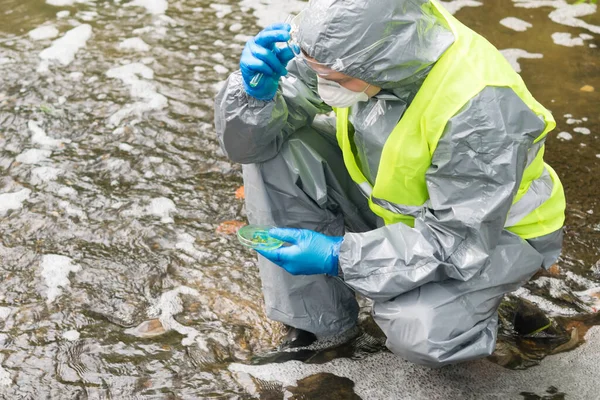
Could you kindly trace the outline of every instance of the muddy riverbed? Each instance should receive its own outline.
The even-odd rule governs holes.
[[[245,222],[240,166],[229,162],[220,151],[213,127],[213,98],[226,76],[236,69],[244,41],[266,24],[285,19],[288,13],[301,10],[305,2],[293,0],[1,0],[0,19],[0,397],[6,399],[62,399],[329,398],[430,398],[434,393],[441,398],[587,398],[577,379],[591,379],[588,370],[600,348],[596,327],[600,305],[600,54],[600,11],[591,3],[572,5],[562,0],[457,0],[444,3],[457,17],[495,44],[521,73],[534,95],[553,112],[559,126],[549,134],[546,159],[562,177],[568,200],[566,239],[563,256],[557,265],[508,298],[503,307],[502,341],[493,359],[435,373],[398,361],[383,349],[381,336],[370,320],[366,302],[358,337],[340,346],[334,339],[315,348],[288,353],[275,352],[282,327],[265,319],[255,256],[239,244],[229,228]],[[574,377],[546,375],[539,373],[567,363]],[[501,377],[488,384],[472,383],[491,376]],[[432,392],[427,388],[442,379]]]

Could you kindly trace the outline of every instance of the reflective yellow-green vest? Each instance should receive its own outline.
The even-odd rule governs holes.
[[[342,151],[345,164],[352,179],[362,187],[368,186],[370,208],[388,224],[401,222],[414,227],[414,216],[407,215],[400,210],[423,206],[429,198],[425,177],[425,173],[431,165],[432,156],[448,121],[465,105],[487,86],[510,87],[528,107],[545,121],[546,129],[536,140],[535,147],[556,125],[551,113],[535,100],[522,80],[499,51],[485,39],[465,26],[452,16],[436,0],[425,5],[436,17],[445,20],[455,36],[455,41],[436,63],[398,124],[388,138],[383,148],[377,176],[372,187],[357,164],[349,132],[349,108],[339,108],[334,110],[337,116],[337,140]],[[560,229],[564,222],[565,199],[562,185],[555,171],[543,161],[544,147],[540,142],[538,154],[525,170],[513,204],[517,203],[528,191],[532,182],[540,178],[546,170],[553,182],[552,192],[548,199],[511,226],[505,228],[526,239],[542,236]],[[383,207],[381,200],[396,207]]]

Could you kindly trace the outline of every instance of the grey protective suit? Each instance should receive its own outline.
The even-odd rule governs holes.
[[[497,308],[503,295],[520,287],[542,266],[548,267],[558,259],[562,242],[562,230],[527,242],[503,228],[550,196],[552,182],[546,174],[534,182],[524,201],[511,206],[525,167],[540,147],[531,145],[544,129],[544,124],[510,88],[486,87],[448,122],[426,176],[430,198],[425,205],[400,212],[417,217],[414,229],[400,223],[386,226],[370,210],[364,195],[347,173],[335,137],[335,119],[317,94],[315,74],[304,63],[293,60],[274,100],[264,103],[245,94],[239,71],[232,74],[216,98],[215,117],[217,132],[225,152],[232,160],[243,164],[247,210],[250,223],[312,229],[331,235],[345,235],[340,252],[340,278],[325,276],[293,276],[261,257],[259,262],[268,317],[323,336],[338,333],[355,325],[358,311],[355,290],[374,301],[373,316],[387,337],[387,345],[393,352],[413,362],[435,366],[487,356],[494,350],[497,332]],[[354,141],[361,168],[372,184],[376,175],[383,145],[413,99],[434,63],[454,41],[453,33],[428,11],[426,0],[366,0],[358,2],[339,0],[312,0],[298,34],[301,45],[310,56],[326,64],[341,58],[349,61],[342,72],[383,88],[378,95],[353,107],[349,118],[354,128]],[[366,47],[372,49],[355,57],[347,57]],[[386,36],[394,36],[380,45],[371,46]]]

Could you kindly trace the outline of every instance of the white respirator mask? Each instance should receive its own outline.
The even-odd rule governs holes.
[[[361,101],[365,102],[369,100],[369,96],[365,92],[371,85],[367,86],[363,92],[355,92],[340,85],[339,83],[322,78],[317,75],[318,83],[318,93],[322,100],[331,107],[340,108],[345,108],[350,107]]]

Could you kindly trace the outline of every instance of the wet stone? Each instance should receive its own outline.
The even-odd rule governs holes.
[[[295,400],[314,399],[349,400],[360,400],[361,398],[354,391],[354,382],[349,379],[344,377],[340,377],[330,373],[320,373],[305,378],[298,381],[296,387],[287,387],[287,390],[292,393],[291,399]]]

